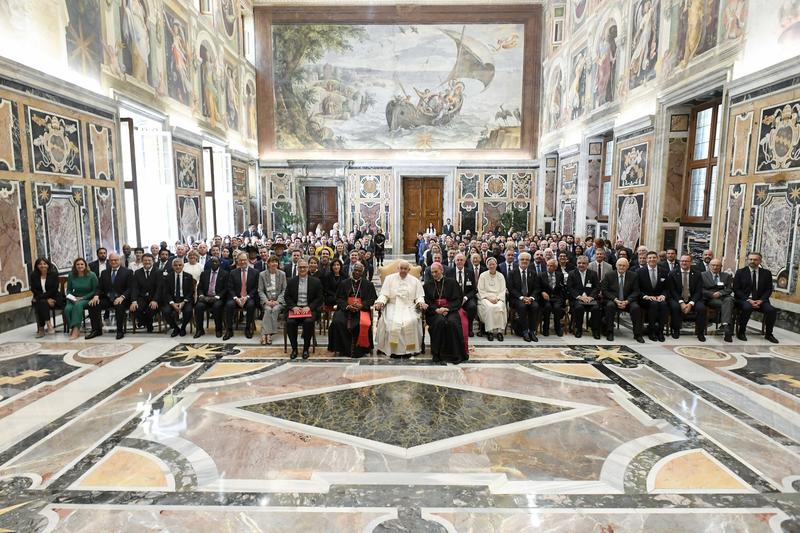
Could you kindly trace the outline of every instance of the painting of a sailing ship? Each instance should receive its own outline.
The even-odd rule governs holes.
[[[524,26],[516,24],[414,25],[353,25],[307,24],[273,26],[276,148],[280,150],[366,150],[519,149],[522,123]]]

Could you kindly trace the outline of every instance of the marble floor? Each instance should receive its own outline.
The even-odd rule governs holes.
[[[468,364],[433,366],[428,355],[401,361],[378,356],[355,360],[336,359],[324,351],[325,337],[310,360],[289,362],[281,346],[263,347],[238,334],[226,344],[211,335],[196,340],[138,333],[117,342],[108,334],[94,340],[68,342],[62,333],[33,341],[33,326],[0,334],[0,531],[59,531],[478,532],[800,532],[800,335],[778,330],[779,346],[766,343],[754,332],[747,343],[724,344],[718,335],[702,345],[689,336],[662,344],[637,344],[625,328],[614,343],[550,336],[530,345],[511,335],[502,343],[475,338]]]

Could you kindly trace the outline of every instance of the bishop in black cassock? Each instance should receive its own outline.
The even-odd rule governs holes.
[[[351,278],[343,281],[339,284],[336,294],[336,309],[330,325],[328,350],[348,357],[362,357],[367,354],[373,349],[372,320],[372,308],[377,298],[375,287],[369,280],[364,279],[364,266],[356,262],[351,268]]]
[[[426,317],[431,340],[430,345],[434,362],[444,363],[451,362],[456,364],[468,360],[468,355],[461,315],[459,311],[462,304],[462,293],[457,281],[443,276],[443,266],[439,263],[435,263],[430,266],[432,279],[423,285],[426,306]]]

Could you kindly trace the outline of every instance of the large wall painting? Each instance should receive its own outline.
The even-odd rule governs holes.
[[[756,173],[773,172],[777,170],[800,168],[800,101],[792,101],[787,103],[762,109],[759,133],[759,141]]]
[[[98,5],[99,0],[72,0],[66,2],[69,23],[66,32],[66,43],[69,66],[76,71],[93,78],[98,78],[103,60],[103,36],[101,30],[101,11]]]
[[[344,149],[371,150],[520,149],[522,128],[524,24],[489,24],[349,25],[327,24],[288,25],[276,24],[273,29],[276,148],[283,150]]]
[[[200,204],[200,199],[198,196],[184,195],[177,195],[179,226],[179,231],[182,242],[193,242],[201,239],[202,228]]]
[[[175,165],[176,187],[183,189],[191,189],[195,190],[199,188],[199,159],[196,155],[175,149]]]
[[[760,251],[763,258],[763,266],[771,271],[775,280],[775,289],[781,292],[794,294],[797,284],[798,263],[800,259],[800,251],[796,245],[798,237],[798,217],[800,201],[800,181],[776,184],[759,183],[754,185],[754,189],[750,217],[749,249]]]
[[[121,41],[116,45],[122,54],[122,63],[125,73],[140,83],[146,85],[152,85],[151,81],[155,63],[153,52],[155,48],[152,42],[150,21],[156,16],[154,5],[146,0],[120,0],[119,15]]]
[[[593,96],[594,106],[598,107],[613,101],[615,96],[615,90],[617,79],[616,73],[618,46],[617,47],[618,27],[615,19],[609,19],[604,26],[595,50],[596,56],[594,63],[594,85]]]
[[[112,188],[98,187],[94,187],[94,203],[95,213],[94,217],[95,223],[95,235],[98,246],[102,246],[110,250],[118,250],[118,230],[115,216],[116,206],[115,190]]]
[[[515,220],[521,220],[520,224],[532,231],[535,214],[534,196],[536,188],[536,182],[533,169],[505,169],[467,170],[459,170],[456,176],[456,200],[458,208],[454,224],[462,232],[468,230],[472,233],[493,230],[499,223],[500,216],[513,208]]]
[[[20,181],[0,180],[0,296],[19,293],[29,288],[28,272],[32,268],[30,254],[27,211],[26,206],[26,185]]]
[[[629,62],[629,85],[632,90],[655,77],[659,46],[660,12],[660,0],[634,0],[632,4],[630,61]]]
[[[623,195],[617,196],[616,240],[622,239],[626,247],[634,250],[638,247],[642,237],[644,197],[645,193],[636,193],[638,194]]]
[[[667,14],[669,21],[669,48],[665,53],[662,63],[665,75],[676,68],[685,68],[691,60],[713,48],[717,42],[719,15],[719,0],[681,0],[668,8]]]
[[[194,72],[192,48],[189,43],[189,31],[186,23],[168,9],[164,9],[164,28],[167,75],[167,88],[169,96],[188,106],[192,104],[194,94],[193,85],[193,76]]]
[[[588,63],[587,51],[585,47],[572,57],[572,73],[569,98],[570,102],[571,119],[575,119],[581,116],[586,111],[587,87],[587,73],[590,67]]]
[[[75,177],[82,177],[83,173],[81,139],[82,135],[80,121],[26,106],[27,124],[29,136],[29,151],[31,158],[31,167],[34,173],[63,175]]]

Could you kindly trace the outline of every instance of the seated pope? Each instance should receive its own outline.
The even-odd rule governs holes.
[[[384,310],[377,324],[376,343],[377,349],[385,354],[397,357],[406,355],[414,355],[421,352],[422,338],[423,333],[422,326],[417,309],[425,309],[425,305],[423,288],[419,279],[410,274],[410,264],[402,259],[398,264],[398,272],[387,276],[382,285],[380,293],[375,305],[376,310]]]

